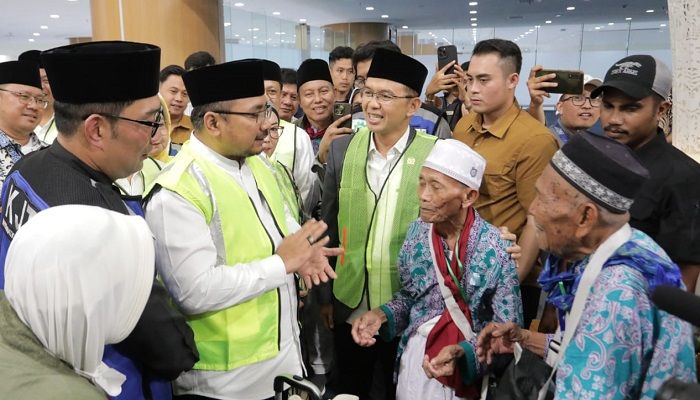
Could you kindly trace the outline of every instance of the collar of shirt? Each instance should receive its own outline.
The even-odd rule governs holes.
[[[516,120],[521,110],[518,102],[514,99],[512,106],[488,129],[483,129],[483,116],[479,113],[471,113],[465,118],[468,118],[468,125],[473,131],[480,132],[487,132],[501,140],[505,135],[514,121]]]
[[[56,140],[47,150],[56,157],[64,161],[73,168],[82,172],[94,181],[112,186],[113,181],[107,175],[100,171],[94,169],[89,166],[88,165],[66,149]]]
[[[18,143],[8,135],[4,131],[0,130],[0,148],[6,148],[11,145],[16,146],[19,148],[26,147],[30,148],[32,152],[33,151],[48,146],[42,142],[34,132],[30,132],[29,140],[26,145],[22,145]]]
[[[177,125],[173,125],[172,130],[179,129],[184,129],[189,131],[193,131],[193,126],[191,120],[187,115],[183,115],[178,124]]]
[[[407,146],[410,130],[410,126],[408,126],[406,130],[399,140],[391,147],[387,153],[387,158],[393,155],[401,154]],[[380,157],[384,158],[381,154],[376,147],[375,143],[374,138],[375,133],[373,131],[372,136],[372,140],[370,140],[368,155],[370,157]]]
[[[640,148],[634,151],[641,160],[646,163],[647,160],[652,160],[661,157],[661,152],[663,154],[664,146],[668,145],[664,134],[661,128],[657,128],[657,133],[654,138]]]

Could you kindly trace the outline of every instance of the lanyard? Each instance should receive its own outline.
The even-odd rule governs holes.
[[[456,262],[459,268],[460,276],[464,276],[464,266],[459,257],[459,243],[456,243],[454,252],[451,260],[445,255],[447,265],[447,269],[450,276],[453,281],[459,290],[462,298],[466,304],[469,304],[467,294],[465,289],[457,277],[452,268],[453,261],[456,259]]]

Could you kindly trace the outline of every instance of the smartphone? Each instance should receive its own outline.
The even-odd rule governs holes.
[[[343,103],[339,102],[334,104],[333,109],[333,120],[335,121],[341,118],[346,115],[351,115],[352,109],[352,105],[349,103]],[[341,124],[340,127],[347,128],[352,128],[352,119],[349,119]]]
[[[442,69],[446,65],[454,60],[456,65],[458,63],[457,54],[457,50],[456,46],[452,45],[438,47],[437,51],[438,61],[438,69]],[[446,70],[445,74],[450,74],[454,73],[454,66],[453,66]]]
[[[549,81],[558,83],[558,87],[544,88],[543,90],[550,93],[571,94],[579,95],[583,93],[583,81],[584,75],[582,71],[568,70],[547,70],[543,69],[536,73],[537,77],[554,73],[556,77]]]

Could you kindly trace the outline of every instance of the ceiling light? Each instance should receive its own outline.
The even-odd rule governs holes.
[[[471,10],[470,9],[469,14],[477,14],[477,11],[475,10]]]
[[[652,13],[655,11],[653,9],[650,9],[646,10],[646,13]]]
[[[306,23],[307,21],[306,19],[302,18],[298,20],[300,21],[298,22],[302,23]]]
[[[231,23],[229,22],[225,22],[224,25],[224,27],[228,27],[231,26]]]
[[[562,14],[558,14],[554,16],[557,18],[562,16],[560,15]]]
[[[364,8],[366,9],[364,10],[370,11],[374,11],[374,7],[370,6],[368,6]]]
[[[473,2],[469,2],[468,5],[470,6],[474,6],[478,5],[478,2],[474,1]]]
[[[272,15],[279,16],[281,13],[279,11],[276,11],[272,12]]]
[[[408,29],[408,26],[407,25],[403,25],[402,28],[403,29]]]
[[[45,30],[49,29],[48,28],[48,26],[44,25],[40,26],[40,29]]]
[[[601,28],[602,27],[599,26],[595,27],[595,30],[600,30]]]
[[[58,19],[61,17],[57,14],[51,14],[49,17],[52,19]]]
[[[238,34],[234,34],[234,37],[240,37],[240,35]]]
[[[36,37],[40,36],[40,33],[36,32],[32,33],[32,35]]]
[[[471,26],[474,27],[475,27],[479,25],[476,23],[472,23]]]
[[[251,38],[256,39],[257,39],[257,36],[254,36]]]
[[[533,29],[529,29],[528,32],[532,32],[535,30]]]
[[[574,6],[570,6],[566,8],[567,11],[571,11],[575,10],[575,7]]]
[[[235,5],[233,6],[238,7],[242,7],[246,4],[239,2],[233,4]]]
[[[613,26],[614,24],[614,22],[610,22],[609,21],[608,26]]]
[[[276,35],[284,35],[287,33],[283,32],[275,32]]]
[[[550,24],[553,22],[551,20],[547,20],[546,19],[545,24]]]
[[[660,27],[665,27],[668,25],[664,24],[660,24]]]
[[[633,19],[630,17],[628,17],[624,19],[627,21],[631,21]]]
[[[469,19],[472,21],[476,21],[479,20],[475,17]]]
[[[541,26],[540,25],[536,25],[535,28],[539,29]]]
[[[67,0],[70,2],[75,2],[78,0]]]
[[[28,39],[29,42],[34,42],[36,41],[32,38]]]
[[[381,15],[382,20],[383,19],[385,19],[389,18],[389,15],[383,14],[385,15]]]

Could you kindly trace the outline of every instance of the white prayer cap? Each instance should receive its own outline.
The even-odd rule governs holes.
[[[434,170],[444,174],[460,182],[473,189],[479,189],[486,165],[486,160],[467,145],[455,139],[447,139],[443,140],[437,140],[432,150],[424,162],[423,166]]]

